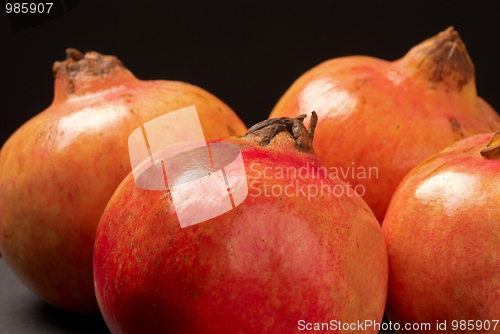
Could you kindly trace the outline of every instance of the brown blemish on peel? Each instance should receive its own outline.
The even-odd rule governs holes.
[[[449,119],[452,127],[453,133],[461,137],[462,138],[464,138],[464,134],[463,133],[460,125],[455,118],[451,118]]]
[[[227,124],[227,129],[230,135],[231,136],[235,136],[237,135],[235,131],[228,125]]]

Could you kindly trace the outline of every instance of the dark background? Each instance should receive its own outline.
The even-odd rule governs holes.
[[[94,50],[104,54],[114,54],[140,79],[157,79],[180,80],[197,85],[213,93],[234,109],[248,126],[266,118],[279,98],[297,77],[312,67],[330,58],[358,54],[393,60],[402,57],[412,46],[452,25],[459,31],[476,66],[478,93],[496,109],[500,111],[500,98],[498,80],[500,76],[500,0],[478,2],[466,1],[303,1],[288,2],[250,1],[116,1],[80,0],[75,7],[62,16],[42,25],[13,33],[4,10],[0,11],[0,103],[2,120],[0,124],[0,145],[23,123],[49,106],[53,97],[53,80],[51,68],[54,61],[65,59],[65,48],[72,47],[84,51]]]
[[[56,19],[29,29],[13,32],[4,8],[0,12],[0,146],[23,123],[49,106],[53,97],[52,63],[65,59],[65,49],[69,47],[115,55],[140,79],[164,79],[185,81],[199,86],[213,93],[234,109],[248,126],[266,118],[281,95],[304,72],[321,62],[335,57],[358,54],[393,60],[400,58],[413,46],[452,25],[458,30],[476,67],[478,93],[496,109],[500,110],[499,78],[500,74],[500,0],[475,2],[469,1],[374,1],[370,0],[269,2],[265,1],[124,1],[80,0],[75,7]],[[52,333],[89,332],[106,331],[102,321],[74,318],[40,302],[17,281],[1,261],[0,286],[5,287],[1,298],[12,300],[3,304],[0,309],[5,328],[20,328],[23,333],[32,327],[40,331],[43,325]],[[65,322],[56,321],[61,318],[70,319]]]

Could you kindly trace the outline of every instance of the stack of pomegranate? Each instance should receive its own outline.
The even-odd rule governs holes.
[[[500,125],[500,117],[476,92],[474,67],[456,30],[450,28],[412,48],[404,58],[391,62],[359,55],[328,60],[302,75],[279,100],[269,119],[247,129],[229,106],[201,88],[181,82],[137,80],[116,57],[67,49],[67,61],[54,63],[55,93],[53,104],[14,133],[0,151],[0,252],[21,281],[44,300],[60,308],[81,313],[101,312],[112,333],[293,333],[305,330],[343,332],[378,332],[385,311],[397,331],[416,330],[412,323],[431,323],[430,331],[492,331],[499,310],[500,249],[496,237],[500,233],[499,182],[495,177],[500,165]],[[165,148],[147,158],[162,162],[163,170],[176,170],[166,178],[153,176],[148,182],[168,182],[164,191],[139,188],[130,164],[127,140],[132,131],[159,116],[195,104],[211,159],[202,159],[196,154],[172,154]],[[189,196],[182,197],[182,207],[201,206],[208,220],[182,228],[178,197],[173,195],[176,185],[189,183]],[[219,172],[228,189],[232,207],[219,213],[227,198],[207,196],[198,174],[214,180]],[[228,165],[239,156],[243,165],[239,171]],[[245,193],[237,203],[234,196]]]

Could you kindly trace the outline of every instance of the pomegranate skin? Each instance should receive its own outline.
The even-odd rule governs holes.
[[[500,244],[497,239],[500,226],[500,182],[498,177],[500,169],[500,156],[483,157],[480,153],[493,134],[480,134],[460,141],[424,161],[409,173],[398,188],[392,199],[382,226],[388,251],[390,273],[386,314],[389,320],[401,323],[430,323],[432,333],[455,333],[457,329],[453,330],[452,321],[471,320],[475,322],[489,320],[491,325],[488,332],[500,332],[499,326],[493,331],[493,320],[497,320],[500,313]],[[447,322],[446,330],[436,330],[436,321]],[[480,331],[476,326],[470,333]]]
[[[127,144],[129,134],[143,123],[168,112],[196,104],[205,137],[215,139],[235,134],[244,134],[247,129],[230,108],[214,96],[200,88],[186,83],[170,81],[141,81],[121,65],[117,57],[90,52],[84,55],[69,48],[67,61],[54,63],[55,87],[54,101],[50,107],[26,123],[11,136],[0,150],[0,251],[9,266],[23,283],[37,295],[54,306],[74,312],[97,313],[98,308],[93,287],[92,261],[95,230],[107,202],[120,182],[131,170]]]
[[[500,117],[486,102],[476,95],[474,67],[457,32],[452,27],[412,48],[403,58],[392,62],[365,56],[355,56],[332,59],[315,67],[300,77],[285,93],[274,108],[270,117],[295,116],[303,113],[307,110],[316,110],[321,121],[316,131],[315,151],[327,167],[335,167],[344,172],[344,177],[339,171],[339,176],[354,186],[363,185],[365,192],[363,196],[381,224],[392,195],[399,183],[409,171],[426,158],[458,140],[475,134],[496,131],[500,126]],[[366,169],[377,167],[378,174],[374,171],[371,176],[358,174],[359,168]],[[356,172],[351,174],[353,166]]]
[[[313,196],[309,201],[303,196],[273,196],[270,192],[273,186],[284,188],[297,180],[273,177],[273,166],[304,168],[303,173],[317,173],[321,163],[313,152],[298,152],[296,142],[288,133],[280,132],[263,148],[260,136],[222,139],[215,143],[231,143],[240,146],[245,165],[249,192],[245,201],[232,210],[210,220],[181,229],[174,210],[170,194],[166,191],[146,191],[137,187],[131,174],[127,176],[114,193],[102,217],[97,230],[94,257],[94,278],[97,298],[106,323],[113,334],[124,333],[299,333],[299,320],[309,323],[320,323],[332,321],[353,322],[364,319],[382,321],[386,295],[387,273],[386,251],[379,225],[366,204],[360,197]],[[348,188],[342,181],[319,178],[298,179],[299,186],[328,184]],[[268,197],[264,192],[264,183],[268,186]],[[369,329],[361,332],[376,332]]]

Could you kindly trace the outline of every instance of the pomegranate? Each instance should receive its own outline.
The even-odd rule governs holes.
[[[458,142],[426,160],[408,174],[396,191],[392,199],[382,226],[388,250],[390,268],[388,300],[386,312],[388,319],[401,323],[431,323],[431,332],[439,333],[474,332],[499,332],[498,316],[500,312],[500,244],[497,239],[500,228],[500,182],[498,175],[500,168],[500,131],[492,139],[492,134],[480,134]]]
[[[339,176],[354,186],[360,185],[359,192],[374,212],[378,220],[382,222],[391,197],[399,183],[412,168],[429,156],[443,149],[457,140],[479,133],[492,132],[500,127],[500,117],[485,101],[478,97],[476,92],[474,67],[459,34],[451,27],[446,30],[414,47],[402,58],[392,62],[364,56],[343,57],[326,61],[302,75],[279,100],[270,117],[295,116],[314,108],[322,121],[317,127],[315,151],[327,167],[336,168]]]
[[[0,251],[9,266],[24,284],[36,294],[54,306],[71,311],[88,313],[99,312],[93,288],[92,261],[95,230],[107,202],[118,185],[131,169],[127,146],[128,135],[139,125],[168,112],[192,105],[196,105],[205,136],[214,139],[235,134],[245,134],[246,128],[232,110],[216,97],[198,87],[186,83],[169,81],[140,81],[115,58],[90,51],[84,55],[76,50],[67,49],[68,60],[54,63],[55,95],[50,107],[26,123],[12,135],[4,145],[0,153]]]
[[[132,173],[127,176],[117,189],[108,204],[97,229],[94,253],[94,280],[98,302],[105,320],[112,333],[297,333],[304,329],[331,330],[338,333],[343,323],[382,321],[388,277],[387,257],[380,226],[364,201],[339,179],[332,179],[322,171],[321,163],[313,151],[312,142],[316,118],[314,113],[308,131],[302,122],[305,116],[267,120],[252,127],[245,136],[208,142],[213,155],[218,145],[225,147],[218,155],[222,166],[233,159],[231,151],[241,152],[245,169],[232,183],[231,194],[249,190],[246,199],[229,211],[201,223],[181,229],[171,192],[144,190],[136,185]],[[167,179],[169,186],[203,170],[210,174],[210,164],[189,154],[190,160],[178,155],[162,160],[164,156],[171,156],[167,148],[157,153],[154,159],[170,166],[178,166]],[[203,210],[210,215],[220,202],[195,193],[185,202],[207,201]],[[377,332],[372,326],[359,331]],[[196,179],[189,187],[199,187]],[[156,182],[165,182],[159,177]]]

